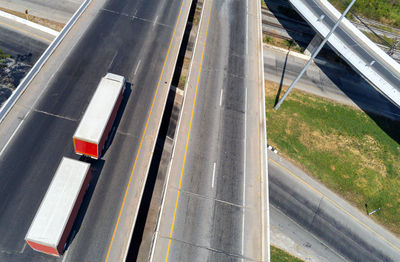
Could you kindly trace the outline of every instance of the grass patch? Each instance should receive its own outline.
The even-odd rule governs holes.
[[[368,32],[362,31],[369,39],[376,43],[377,43],[390,47],[394,45],[396,41],[396,39],[390,38],[384,35],[381,35],[380,38],[371,32]],[[385,41],[381,40],[384,39]]]
[[[352,11],[359,15],[375,20],[388,25],[400,27],[400,1],[396,0],[357,0],[352,8]],[[343,12],[350,2],[350,0],[342,1],[344,0],[329,0],[337,9]]]
[[[266,6],[265,0],[260,0],[261,2],[261,7],[267,8],[267,4]]]
[[[300,259],[291,255],[288,253],[276,247],[272,246],[270,246],[271,256],[271,262],[300,262],[304,261]]]
[[[294,40],[288,40],[279,38],[264,34],[263,37],[263,42],[271,45],[283,48],[294,51],[300,53],[304,53],[305,49],[297,44]]]
[[[5,59],[9,58],[11,56],[5,53],[5,52],[0,49],[0,68],[3,68],[5,63]]]
[[[363,111],[296,90],[292,92],[278,111],[274,111],[273,108],[278,91],[279,85],[266,80],[266,110],[269,144],[277,148],[280,152],[330,188],[337,192],[353,204],[365,212],[365,206],[367,202],[369,211],[381,208],[380,211],[370,216],[396,234],[400,236],[400,144],[400,123],[383,117],[374,116],[374,120]],[[281,97],[287,88],[283,87]]]

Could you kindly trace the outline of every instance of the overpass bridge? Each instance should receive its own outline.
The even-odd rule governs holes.
[[[382,94],[400,108],[400,65],[387,54],[378,47],[348,20],[345,17],[342,22],[329,39],[328,43],[332,49],[378,90]],[[327,0],[288,0],[297,11],[318,34],[321,37],[325,37],[329,32],[341,15]]]

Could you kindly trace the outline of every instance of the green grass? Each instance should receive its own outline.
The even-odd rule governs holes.
[[[261,7],[267,7],[265,1],[263,0],[261,0]]]
[[[400,1],[396,0],[357,0],[352,8],[352,11],[359,15],[381,22],[381,23],[393,26],[400,26]],[[350,2],[350,0],[329,0],[333,5],[341,11],[344,11]]]
[[[313,176],[344,197],[349,201],[364,211],[366,202],[370,211],[381,208],[379,212],[371,216],[396,234],[400,235],[400,122],[396,122],[383,117],[376,116],[372,118],[362,111],[295,90],[290,95],[278,111],[274,111],[273,107],[278,89],[278,84],[266,82],[266,98],[268,138],[268,143],[276,148],[285,156],[291,159]]]
[[[4,63],[5,59],[10,57],[10,56],[0,49],[0,67],[1,69],[4,65]]]
[[[282,39],[264,34],[263,37],[263,42],[271,45],[283,48],[300,53],[304,53],[305,49],[297,44],[294,40],[291,39],[291,40]]]
[[[396,41],[395,39],[387,37],[384,35],[379,37],[382,37],[380,38],[378,37],[374,34],[370,32],[367,32],[363,31],[364,34],[371,40],[376,43],[377,43],[390,47],[394,45]],[[385,41],[381,40],[384,39]]]
[[[291,255],[280,249],[273,246],[271,246],[271,262],[302,262],[302,260]]]

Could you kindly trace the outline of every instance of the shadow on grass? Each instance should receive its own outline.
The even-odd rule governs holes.
[[[278,104],[282,90],[284,78],[286,70],[287,62],[289,56],[290,50],[290,46],[286,55],[285,60],[283,67],[281,78],[278,91],[275,99],[274,106],[276,106]],[[291,44],[292,46],[292,43]]]

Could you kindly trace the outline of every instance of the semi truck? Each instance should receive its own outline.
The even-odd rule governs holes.
[[[57,169],[50,185],[42,201],[30,227],[26,235],[25,240],[32,249],[48,254],[56,256],[62,255],[67,240],[79,209],[90,180],[90,164],[64,157],[60,163]]]
[[[113,124],[123,97],[123,95],[125,88],[125,77],[111,73],[107,73],[101,80],[77,128],[73,138],[75,153],[82,155],[88,156],[95,159],[99,159]]]

